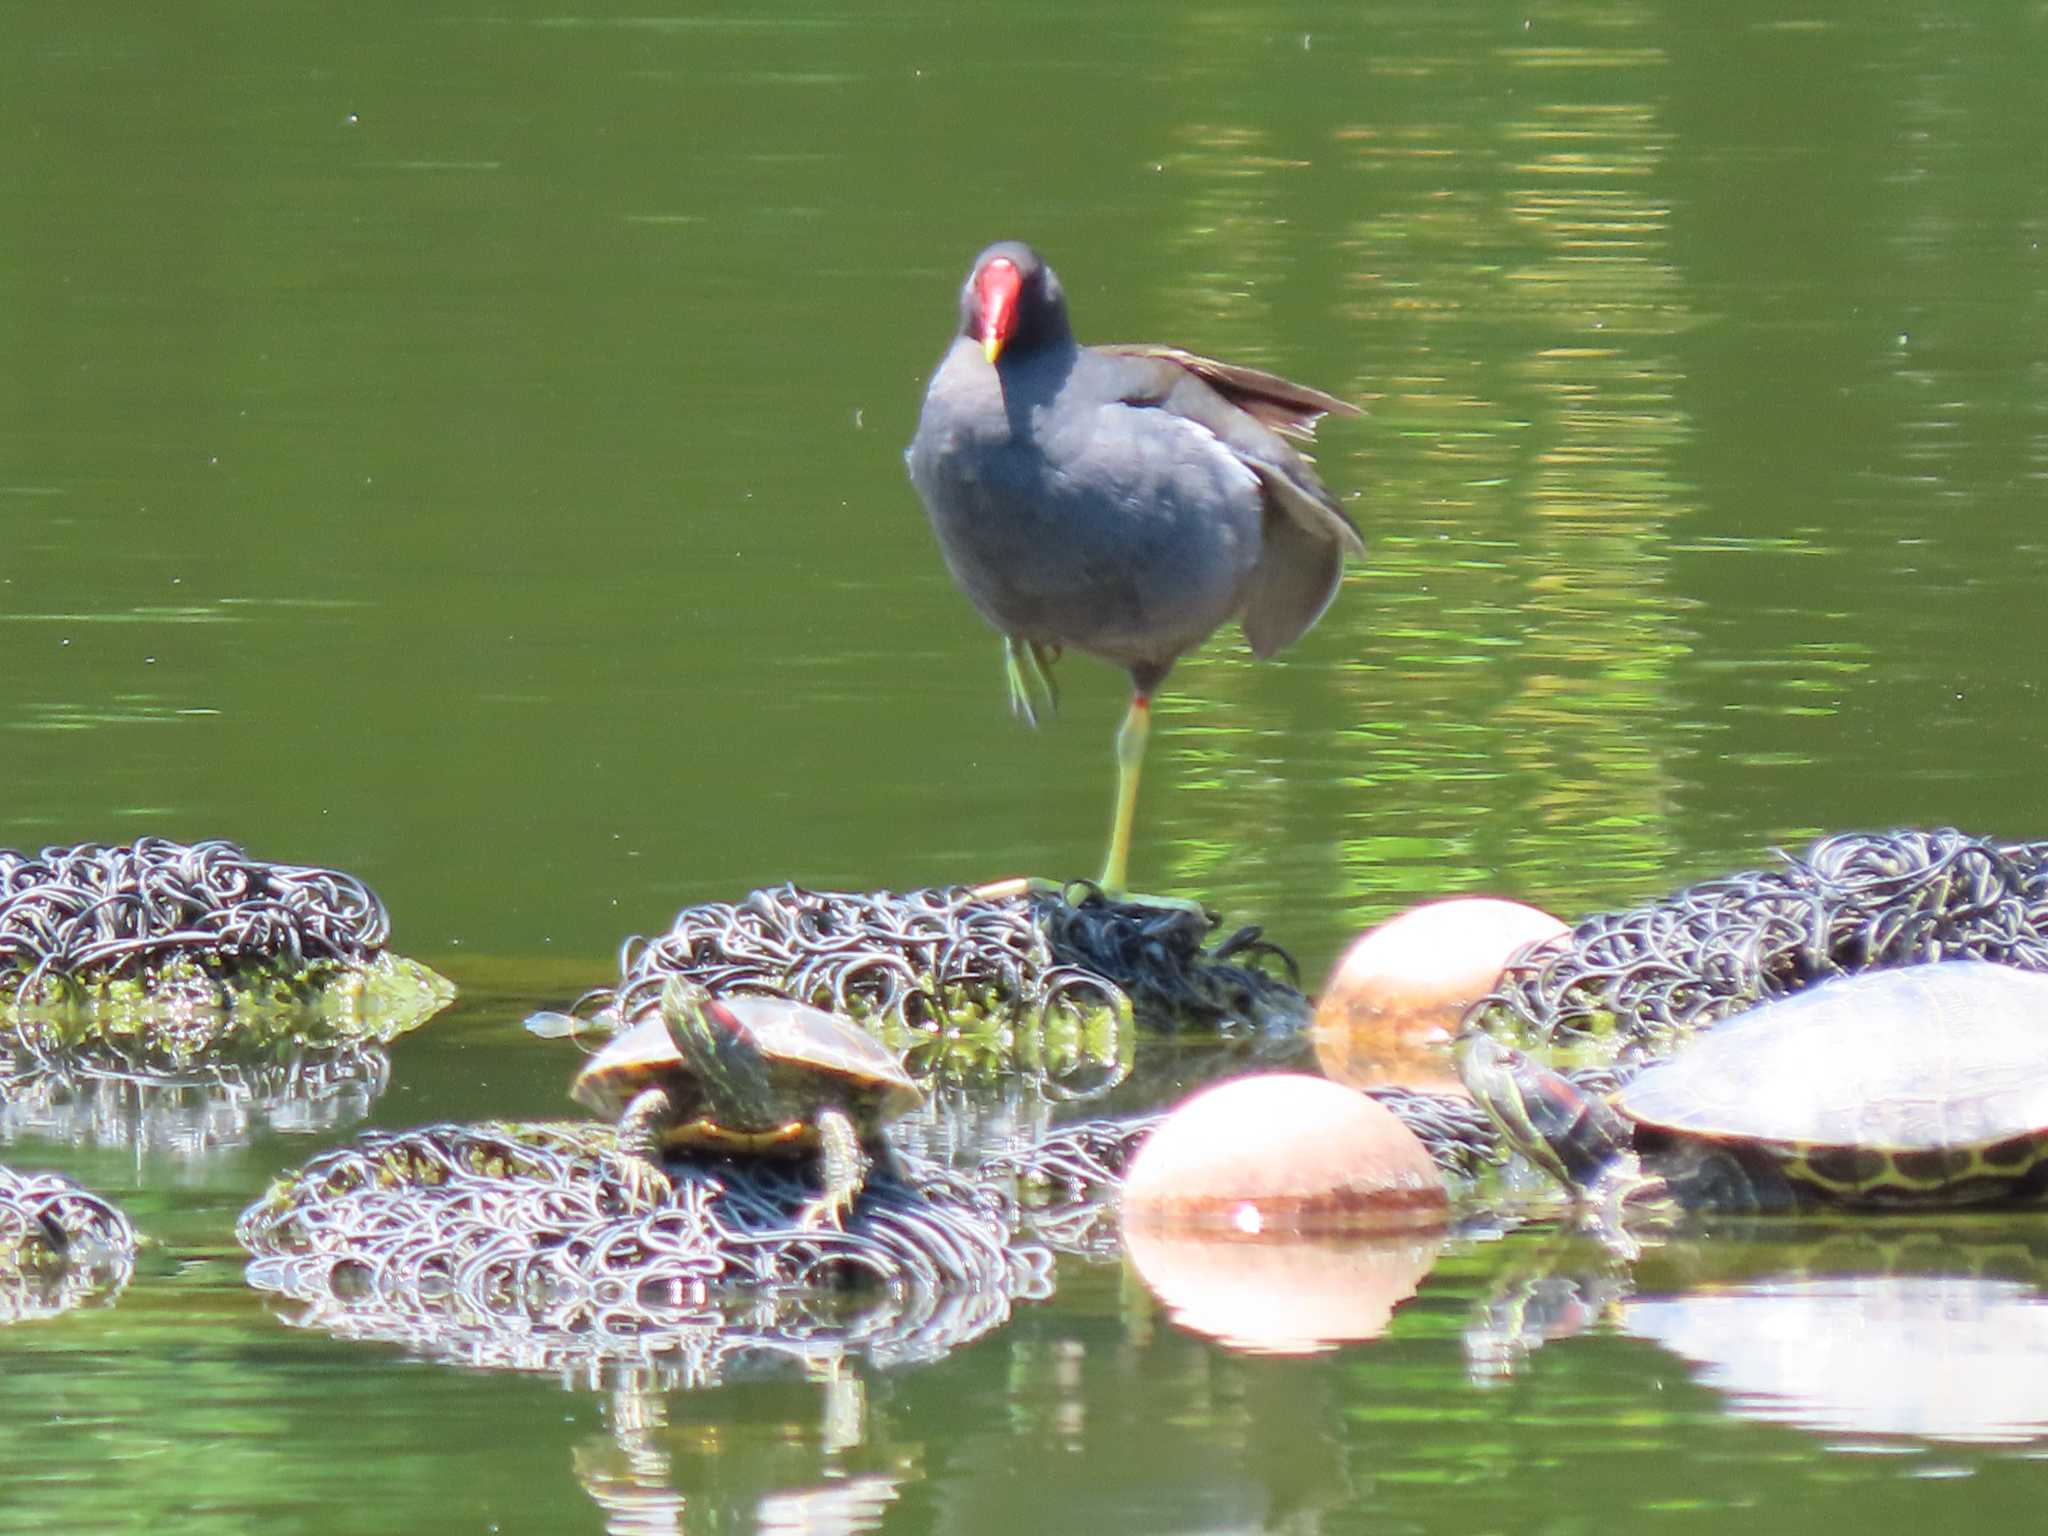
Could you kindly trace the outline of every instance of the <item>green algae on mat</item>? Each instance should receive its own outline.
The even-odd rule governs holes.
[[[219,1049],[264,1047],[281,1043],[316,1046],[356,1042],[386,1042],[417,1027],[454,1000],[454,984],[424,964],[387,952],[365,960],[323,959],[288,968],[280,963],[227,963],[180,954],[131,974],[0,974],[0,1056],[20,1044],[42,1054],[92,1044],[113,1043],[165,1053],[173,1065]]]
[[[1085,1003],[1068,995],[1043,1008],[1005,999],[989,988],[972,994],[965,988],[947,987],[939,995],[936,1018],[919,1022],[871,1011],[858,1021],[900,1057],[906,1070],[921,1080],[954,1083],[997,1082],[1018,1072],[1048,1088],[1081,1098],[1124,1079],[1135,1055],[1135,1031],[1127,999],[1112,993],[1113,1002]]]

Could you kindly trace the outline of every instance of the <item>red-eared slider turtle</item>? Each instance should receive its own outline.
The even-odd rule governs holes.
[[[672,978],[663,986],[657,1013],[615,1038],[583,1067],[571,1090],[578,1102],[618,1120],[617,1142],[628,1186],[639,1199],[660,1199],[672,1188],[659,1163],[663,1150],[696,1150],[733,1155],[818,1153],[824,1165],[824,1194],[803,1208],[800,1226],[838,1226],[862,1190],[872,1154],[886,1163],[890,1155],[880,1127],[922,1102],[922,1094],[892,1054],[851,1021],[790,1000],[770,997],[715,998],[687,980]]]
[[[1601,1099],[1481,1034],[1469,1033],[1458,1044],[1461,1078],[1513,1146],[1568,1187],[1581,1203],[1614,1214],[1656,1205],[1771,1211],[1819,1201],[1851,1206],[1952,1206],[2038,1197],[2048,1180],[2048,977],[1983,961],[1952,961],[1865,973],[1825,983],[1718,1023]]]

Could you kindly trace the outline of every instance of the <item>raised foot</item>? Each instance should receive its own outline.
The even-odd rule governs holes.
[[[1005,670],[1010,706],[1017,716],[1033,727],[1039,724],[1041,714],[1056,714],[1058,710],[1058,691],[1051,669],[1061,653],[1058,647],[1005,635]]]

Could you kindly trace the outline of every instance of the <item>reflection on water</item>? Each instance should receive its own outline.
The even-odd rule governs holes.
[[[866,1450],[869,1428],[865,1384],[849,1371],[839,1371],[818,1383],[820,1418],[814,1426],[794,1421],[771,1427],[740,1420],[712,1435],[696,1425],[673,1426],[665,1398],[645,1384],[622,1385],[609,1394],[609,1435],[594,1436],[575,1448],[573,1462],[576,1478],[604,1514],[604,1529],[613,1536],[664,1536],[689,1530],[724,1529],[843,1536],[880,1529],[905,1480],[901,1470],[874,1470],[872,1464],[892,1459]],[[747,1476],[736,1482],[728,1476],[733,1458],[752,1447],[774,1447],[770,1453],[749,1455]]]
[[[78,1051],[63,1059],[27,1065],[0,1057],[0,1143],[45,1140],[73,1146],[129,1149],[140,1160],[161,1157],[196,1160],[222,1149],[243,1146],[261,1129],[295,1135],[339,1132],[362,1121],[389,1086],[389,1052],[375,1045],[347,1044],[327,1047],[288,1047],[274,1060],[203,1063],[179,1072],[140,1069],[112,1052]]]
[[[111,1304],[133,1276],[136,1235],[124,1212],[68,1179],[48,1173],[24,1175],[0,1164],[0,1328],[54,1316],[83,1304]]]
[[[1364,525],[1372,553],[1315,633],[1288,654],[1285,680],[1225,642],[1189,659],[1160,702],[1177,801],[1173,882],[1258,911],[1277,881],[1334,891],[1354,918],[1421,894],[1512,882],[1540,868],[1549,904],[1571,910],[1634,888],[1667,858],[1676,739],[1667,729],[1674,659],[1688,652],[1687,599],[1671,590],[1664,549],[1691,502],[1676,456],[1690,434],[1671,340],[1698,324],[1671,247],[1665,59],[1648,8],[1622,7],[1593,46],[1517,46],[1479,35],[1479,56],[1427,53],[1374,82],[1374,118],[1299,138],[1264,115],[1218,119],[1211,77],[1274,67],[1229,25],[1188,26],[1176,38],[1186,71],[1211,86],[1209,111],[1176,129],[1170,185],[1177,190],[1175,316],[1205,349],[1301,371],[1277,340],[1327,308],[1343,315],[1351,376],[1313,380],[1370,405],[1369,423],[1325,426],[1324,471]],[[1389,124],[1403,98],[1434,101],[1475,70],[1515,104],[1504,114]],[[1290,209],[1318,193],[1360,210],[1334,242],[1337,275],[1290,237]],[[1335,808],[1344,834],[1302,849],[1286,838],[1304,797]],[[1525,811],[1512,835],[1489,829],[1487,809],[1507,797]]]
[[[1703,1382],[1728,1396],[1732,1411],[1761,1420],[1844,1434],[2016,1443],[2048,1438],[2048,1291],[2019,1282],[1960,1275],[1908,1276],[1872,1275],[1781,1281],[1679,1297],[1634,1299],[1622,1306],[1620,1326],[1696,1363]]]
[[[1428,443],[1374,474],[1378,533],[1369,612],[1351,632],[1346,778],[1358,788],[1343,844],[1348,892],[1367,902],[1426,882],[1415,858],[1442,841],[1466,853],[1471,875],[1430,885],[1492,885],[1540,866],[1546,904],[1572,912],[1660,867],[1669,844],[1674,742],[1667,730],[1672,660],[1685,651],[1684,600],[1670,589],[1663,548],[1690,494],[1673,457],[1689,432],[1669,341],[1696,322],[1670,251],[1666,60],[1644,9],[1618,8],[1597,47],[1504,46],[1481,69],[1515,103],[1501,119],[1439,122],[1400,139],[1366,123],[1345,133],[1374,194],[1347,237],[1348,264],[1359,276],[1352,312],[1378,367],[1376,418],[1385,430],[1428,436]],[[1490,833],[1485,808],[1505,791],[1528,810],[1513,836]],[[1447,58],[1430,66],[1445,76],[1469,67]]]
[[[1126,1227],[1125,1240],[1131,1265],[1178,1325],[1237,1349],[1276,1354],[1305,1354],[1377,1338],[1386,1332],[1396,1308],[1413,1296],[1442,1248],[1442,1233],[1323,1239],[1301,1237],[1252,1240],[1206,1233],[1177,1233]]]
[[[1857,1449],[1861,1437],[2024,1446],[2048,1443],[2048,1256],[2036,1218],[2017,1216],[1960,1218],[1945,1226],[1870,1217],[1819,1224],[1747,1222],[1656,1249],[1634,1270],[1588,1243],[1554,1239],[1500,1269],[1466,1329],[1466,1351],[1475,1384],[1496,1388],[1535,1365],[1537,1352],[1604,1330],[1653,1342],[1679,1358],[1740,1417],[1852,1439],[1827,1441],[1830,1449]]]

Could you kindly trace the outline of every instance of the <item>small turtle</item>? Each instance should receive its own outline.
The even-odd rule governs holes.
[[[1823,1201],[1848,1206],[1954,1206],[2039,1197],[2048,1179],[2048,976],[1971,959],[1873,971],[1824,983],[1719,1022],[1602,1099],[1476,1031],[1463,1036],[1458,1047],[1460,1077],[1515,1148],[1566,1186],[1581,1205],[1615,1219],[1656,1206],[1775,1211]]]
[[[675,976],[663,985],[656,1014],[621,1034],[585,1064],[571,1088],[576,1101],[618,1120],[617,1143],[627,1187],[638,1200],[657,1201],[673,1189],[659,1162],[667,1148],[730,1154],[822,1155],[825,1193],[801,1211],[798,1225],[837,1227],[860,1195],[872,1156],[889,1167],[891,1156],[880,1127],[922,1102],[922,1094],[893,1055],[853,1022],[791,1000],[771,997],[715,998],[693,983]]]

